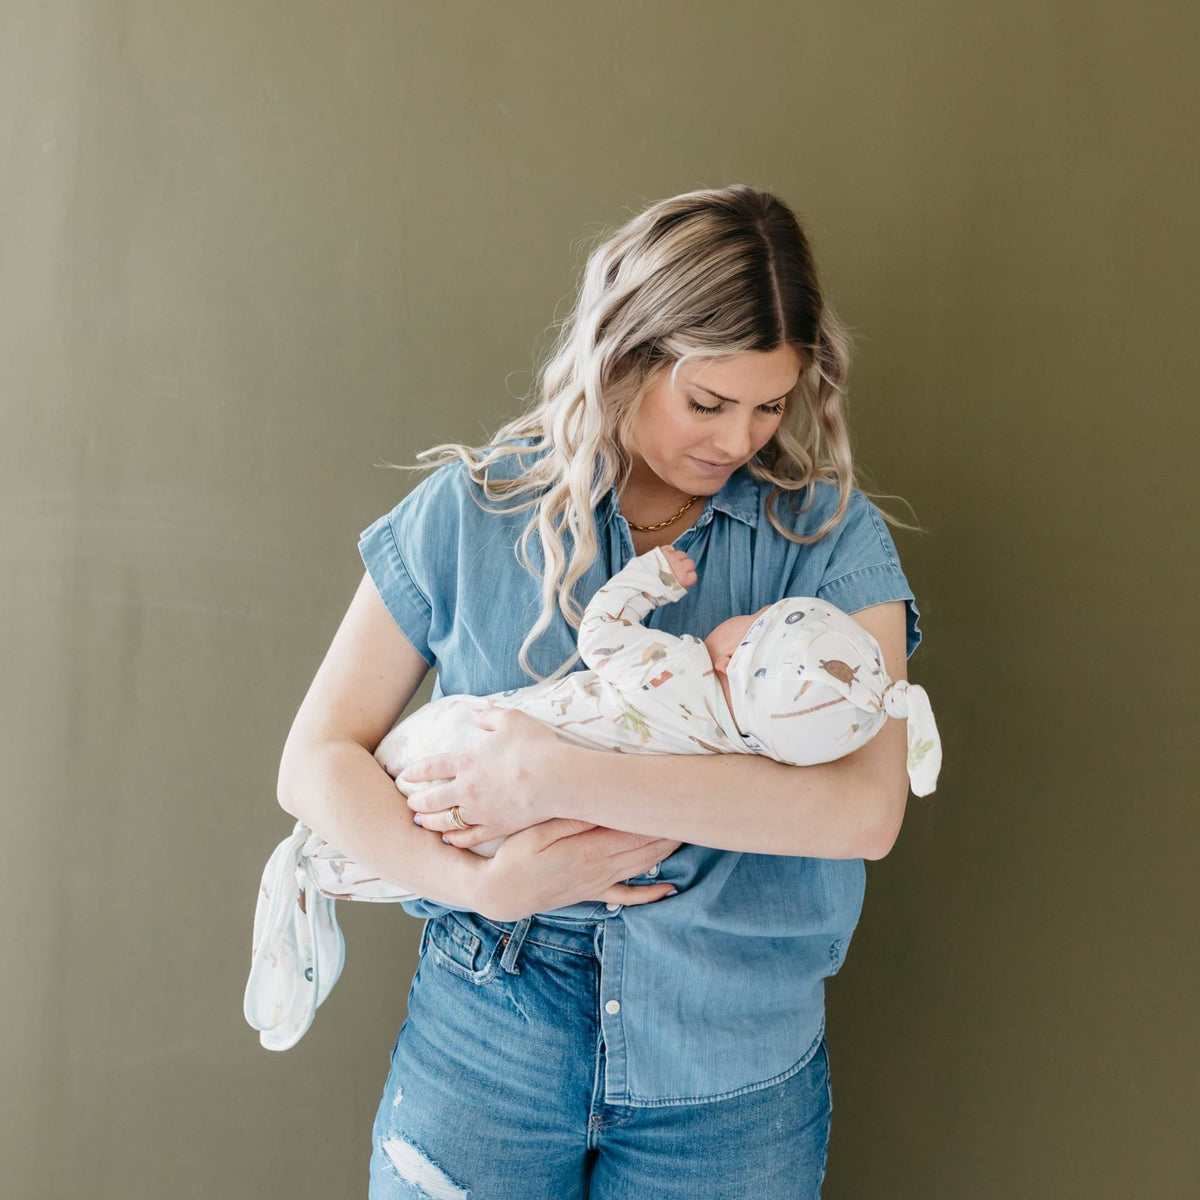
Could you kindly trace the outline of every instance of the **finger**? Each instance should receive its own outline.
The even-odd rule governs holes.
[[[479,832],[482,827],[476,826],[466,830],[461,830],[450,821],[448,828],[441,834],[443,842],[462,848],[469,848],[488,840],[493,835]]]
[[[669,843],[674,848],[680,844],[669,839],[634,833],[609,827],[599,827],[595,832],[595,836],[606,853],[614,856],[623,853],[640,853],[648,851],[652,848],[658,849]]]
[[[609,903],[616,903],[628,906],[648,903],[663,899],[674,894],[673,885],[663,883],[661,884],[636,886],[619,884],[612,885],[601,894],[599,900]]]
[[[657,864],[675,849],[676,843],[669,839],[657,839],[648,844],[611,855],[610,861],[614,869],[621,871],[617,878],[625,879],[640,874]]]
[[[447,788],[445,782],[440,782],[436,784],[430,783],[422,785],[406,797],[406,804],[414,813],[432,813],[442,809],[448,812],[450,806],[446,792]]]
[[[527,828],[539,830],[547,845],[553,842],[596,827],[595,823],[573,818],[551,818]]]
[[[422,828],[436,832],[448,832],[452,830],[459,831],[459,826],[455,824],[448,809],[413,814],[414,823]]]
[[[429,780],[440,780],[453,778],[457,772],[458,767],[456,755],[445,753],[414,760],[395,776],[396,780],[408,783]]]

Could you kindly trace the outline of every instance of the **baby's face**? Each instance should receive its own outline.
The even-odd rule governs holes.
[[[771,606],[765,605],[752,614],[735,616],[716,626],[704,640],[728,703],[729,703],[729,689],[726,670],[735,650],[743,639],[746,632],[756,619]]]

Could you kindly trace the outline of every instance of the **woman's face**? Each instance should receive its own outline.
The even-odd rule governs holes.
[[[633,424],[633,445],[629,447],[633,464],[630,482],[650,493],[663,492],[663,484],[686,496],[715,494],[738,467],[751,460],[770,440],[783,417],[784,399],[797,384],[802,362],[798,352],[786,344],[773,351],[747,353],[720,360],[688,360],[679,369],[673,386],[669,367],[662,371],[646,395]]]

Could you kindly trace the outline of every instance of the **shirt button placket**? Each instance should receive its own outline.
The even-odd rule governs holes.
[[[621,1000],[622,990],[622,966],[624,958],[624,929],[621,917],[599,922],[597,927],[596,946],[600,960],[598,1000],[601,1035],[605,1050],[604,1081],[603,1086],[604,1102],[608,1104],[625,1102],[628,1084],[627,1073],[627,1050],[623,1025],[625,1018]]]

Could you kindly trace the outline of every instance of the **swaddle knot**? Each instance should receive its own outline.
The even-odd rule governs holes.
[[[883,703],[885,709],[891,717],[905,719],[909,716],[910,706],[908,693],[909,689],[909,681],[904,679],[891,682],[883,692]]]

